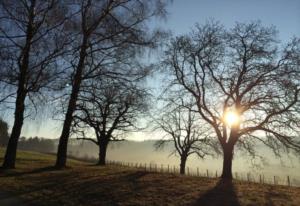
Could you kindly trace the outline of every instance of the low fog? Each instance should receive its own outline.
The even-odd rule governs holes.
[[[264,158],[252,158],[243,152],[237,150],[233,162],[233,174],[235,178],[238,174],[238,178],[247,179],[247,173],[250,173],[251,178],[256,178],[257,181],[260,174],[265,176],[264,177],[265,182],[273,182],[275,175],[277,184],[285,184],[286,182],[287,176],[290,176],[292,184],[296,185],[300,185],[300,177],[299,173],[300,167],[300,159],[292,154],[287,155],[283,153],[282,157],[275,157],[272,151],[261,145],[258,156],[259,155]],[[154,140],[149,140],[140,142],[134,141],[112,142],[109,146],[107,154],[107,160],[119,161],[128,163],[151,164],[157,164],[158,169],[163,165],[165,169],[169,165],[172,169],[175,165],[177,172],[179,167],[179,157],[171,153],[173,148],[171,142],[162,149],[156,150],[154,146],[155,142]],[[221,175],[222,163],[222,156],[212,157],[208,156],[203,159],[192,155],[187,159],[187,166],[191,174],[196,174],[197,168],[199,168],[200,173],[206,175],[208,169],[210,176],[215,176],[216,172]],[[90,159],[98,157],[98,147],[94,144],[90,142],[74,140],[70,142],[68,153],[71,156],[75,156]]]

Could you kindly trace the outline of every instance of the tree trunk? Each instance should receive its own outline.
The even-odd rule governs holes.
[[[29,61],[31,46],[31,41],[33,37],[32,30],[33,32],[33,14],[35,3],[34,1],[31,6],[31,13],[26,33],[26,43],[22,52],[24,53],[20,67],[19,66],[20,73],[18,77],[18,82],[17,95],[15,104],[14,123],[12,129],[11,136],[10,136],[5,155],[4,160],[2,167],[5,169],[15,168],[16,155],[18,142],[21,132],[23,124],[24,119],[25,101],[27,95],[26,84],[27,74],[29,65]]]
[[[77,90],[73,87],[72,93],[70,98],[67,111],[64,122],[63,128],[59,141],[56,163],[55,167],[58,168],[62,168],[66,166],[67,151],[68,141],[70,133],[70,130],[73,118],[73,112],[75,111],[76,107],[76,103],[78,95],[79,89],[79,85]]]
[[[84,37],[80,52],[80,58],[77,66],[75,75],[74,76],[74,80],[72,84],[72,90],[68,105],[68,107],[63,126],[63,128],[59,141],[56,163],[55,167],[59,169],[59,168],[63,168],[66,166],[67,150],[68,143],[70,132],[71,125],[73,120],[73,114],[76,109],[76,104],[81,84],[82,79],[82,75],[84,67],[84,63],[86,55],[86,49],[87,39],[88,38]]]
[[[181,156],[180,169],[180,174],[184,175],[185,173],[185,169],[187,157],[185,156]]]
[[[107,143],[103,143],[99,145],[99,158],[98,165],[105,165],[106,163],[106,157],[107,147]]]
[[[234,145],[229,143],[226,143],[223,147],[223,169],[222,173],[221,178],[226,179],[232,179],[232,165],[233,153]]]
[[[15,168],[15,166],[17,147],[18,141],[20,136],[23,124],[24,116],[24,108],[25,110],[24,102],[26,97],[26,93],[23,88],[23,85],[22,88],[19,88],[17,94],[14,117],[14,122],[10,138],[7,147],[2,167],[5,169],[10,169]]]

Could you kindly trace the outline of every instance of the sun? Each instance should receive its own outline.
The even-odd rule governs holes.
[[[229,111],[225,113],[224,119],[225,123],[229,125],[230,126],[235,125],[240,122],[240,116],[235,112],[233,111]]]

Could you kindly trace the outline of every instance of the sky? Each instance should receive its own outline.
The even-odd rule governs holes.
[[[279,35],[280,39],[288,39],[295,35],[300,36],[300,0],[223,0],[174,0],[173,4],[169,8],[169,19],[161,25],[172,30],[176,36],[176,34],[184,34],[190,31],[191,28],[197,23],[203,24],[204,23],[211,18],[221,22],[226,27],[232,27],[237,22],[247,22],[255,20],[260,20],[264,26],[272,25],[276,26],[279,31]]]
[[[168,8],[168,16],[165,21],[159,20],[161,21],[152,22],[154,26],[160,26],[165,29],[172,31],[174,36],[189,33],[196,23],[203,24],[208,20],[212,18],[218,21],[227,28],[232,27],[237,22],[246,22],[260,20],[264,26],[274,25],[279,30],[279,39],[284,43],[294,36],[300,37],[300,0],[173,0],[173,3]],[[58,138],[61,131],[61,122],[50,120],[42,116],[43,117],[36,120],[26,120],[22,133],[25,136],[37,136],[49,138]],[[153,134],[147,133],[134,133],[130,139],[141,140],[153,138]]]

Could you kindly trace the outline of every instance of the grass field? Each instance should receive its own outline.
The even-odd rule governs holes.
[[[22,199],[23,202],[29,205],[148,205],[188,205],[237,206],[280,205],[285,206],[289,205],[300,206],[300,188],[282,186],[264,185],[242,182],[225,182],[218,179],[210,179],[198,177],[187,177],[169,174],[162,174],[146,172],[136,169],[117,166],[97,166],[73,160],[68,161],[69,168],[58,171],[52,168],[55,158],[53,155],[47,155],[39,153],[20,151],[18,155],[17,169],[8,171],[1,171],[0,176],[0,191],[7,193]],[[2,163],[4,150],[0,148],[0,159]]]

